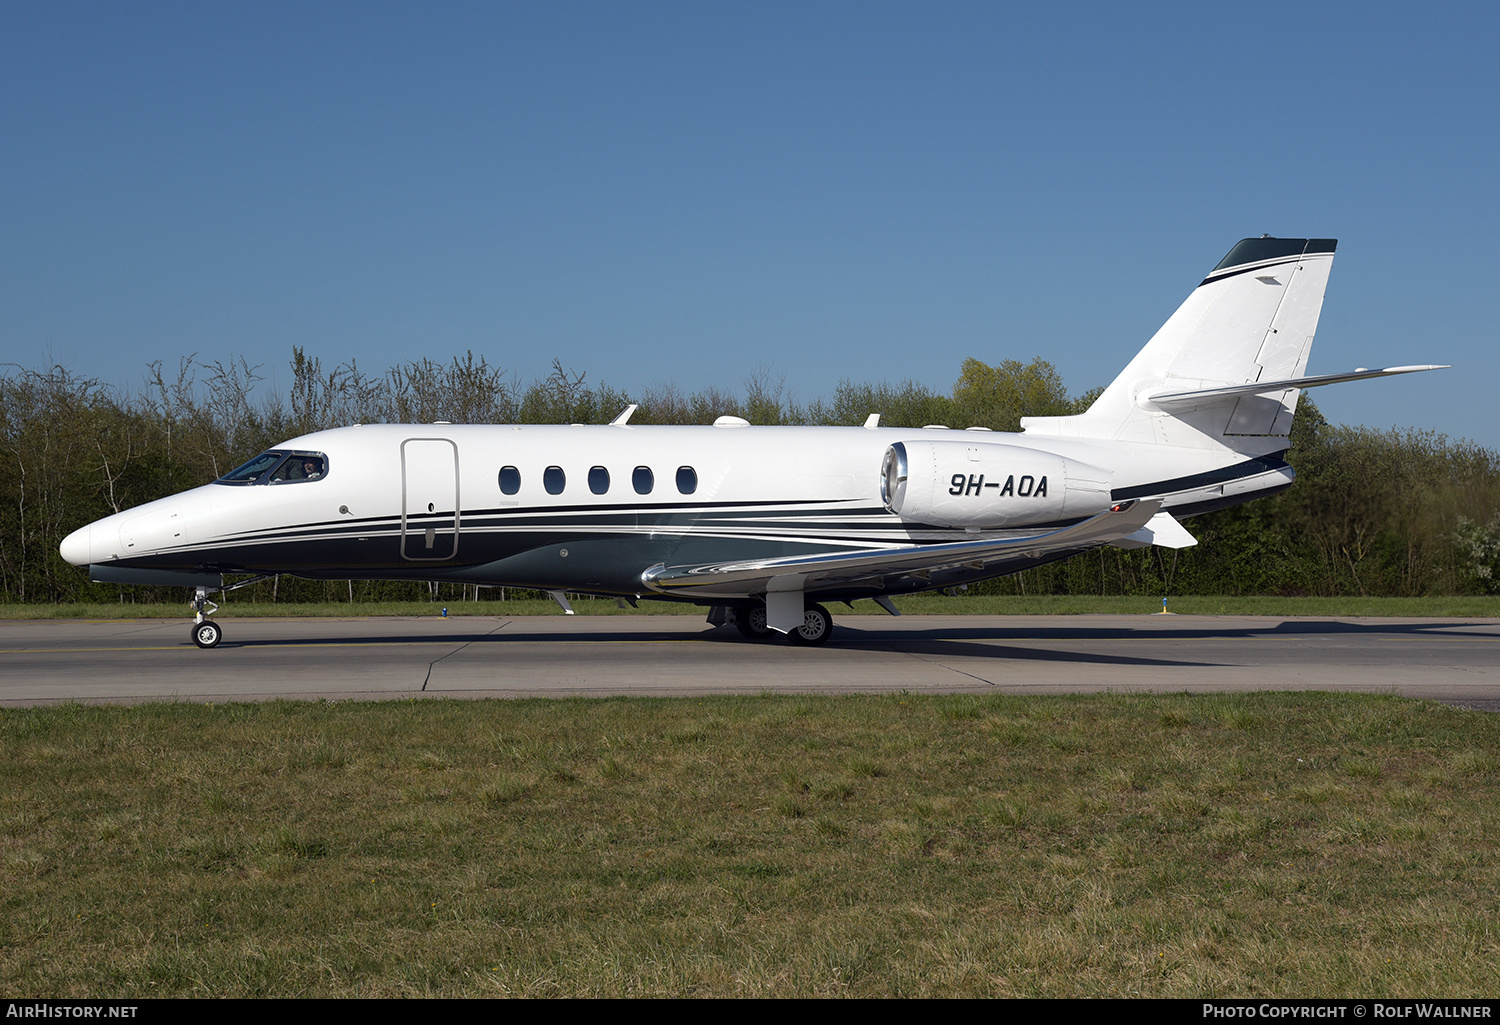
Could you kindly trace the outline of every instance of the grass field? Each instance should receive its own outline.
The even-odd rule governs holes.
[[[1255,597],[1187,596],[1169,598],[1168,610],[1178,614],[1219,615],[1382,617],[1469,617],[1500,618],[1500,596],[1386,598]],[[895,599],[904,615],[1054,615],[1159,613],[1161,598],[1066,596],[1015,597],[920,594]],[[560,607],[549,599],[534,600],[358,603],[329,602],[315,604],[224,602],[221,617],[437,615],[446,607],[449,615],[562,615]],[[188,615],[185,604],[0,604],[0,619],[54,619],[168,618]],[[642,601],[638,609],[619,608],[613,600],[574,596],[569,600],[579,615],[706,614],[700,606],[665,601]],[[885,615],[873,601],[855,601],[853,614]],[[840,603],[829,606],[835,617],[852,611]]]
[[[1500,988],[1500,717],[1385,696],[1299,693],[1213,696],[953,697],[881,696],[44,707],[0,710],[0,850],[3,865],[0,976],[8,996],[1114,996],[1483,996]]]

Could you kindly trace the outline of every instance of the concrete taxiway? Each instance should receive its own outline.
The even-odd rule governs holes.
[[[1500,711],[1500,620],[1134,616],[1000,617],[976,616],[838,617],[834,638],[821,649],[743,640],[732,628],[712,628],[696,617],[635,615],[596,617],[394,617],[335,619],[221,619],[226,640],[213,651],[191,645],[187,620],[0,621],[0,704],[13,706],[73,700],[91,702],[264,700],[273,698],[388,699],[421,696],[478,697],[656,695],[776,692],[909,692],[1050,693],[1116,690],[1196,691],[1313,689],[1384,692]]]

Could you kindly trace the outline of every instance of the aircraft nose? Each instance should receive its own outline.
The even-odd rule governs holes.
[[[59,547],[61,556],[69,563],[79,567],[87,566],[91,560],[91,534],[92,524],[76,530],[67,536],[61,543]]]

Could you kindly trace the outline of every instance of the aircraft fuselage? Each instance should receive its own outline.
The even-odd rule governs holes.
[[[982,431],[785,427],[364,425],[292,438],[272,451],[323,460],[318,477],[211,484],[95,522],[67,539],[62,554],[82,566],[214,574],[292,573],[303,577],[444,580],[625,596],[658,596],[642,584],[641,572],[654,565],[767,559],[970,541],[1067,526],[1099,511],[1113,496],[1144,497],[1158,481],[1175,480],[1167,505],[1187,510],[1223,502],[1227,482],[1234,502],[1289,485],[1291,471],[1278,461],[1125,444],[1128,476],[1098,462],[1111,455],[1096,443]],[[929,449],[930,492],[947,506],[894,514],[881,494],[882,459],[898,443],[911,450]],[[944,571],[937,580],[912,575],[825,593],[829,598],[920,590],[994,576],[1062,555]]]

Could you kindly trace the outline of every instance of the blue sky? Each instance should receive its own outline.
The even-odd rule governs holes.
[[[1455,363],[1457,370],[1318,390],[1312,397],[1335,422],[1431,429],[1500,449],[1500,419],[1495,416],[1500,78],[1492,65],[1500,21],[1496,5],[915,4],[861,3],[8,3],[0,6],[0,362],[64,366],[133,389],[148,361],[245,355],[283,385],[291,347],[376,370],[404,360],[474,351],[530,381],[555,359],[628,392],[661,383],[735,388],[759,366],[781,376],[799,400],[830,395],[840,377],[951,386],[963,359],[1051,359],[1074,393],[1107,383],[1238,238],[1258,234],[1341,239],[1310,373],[1409,363]]]

